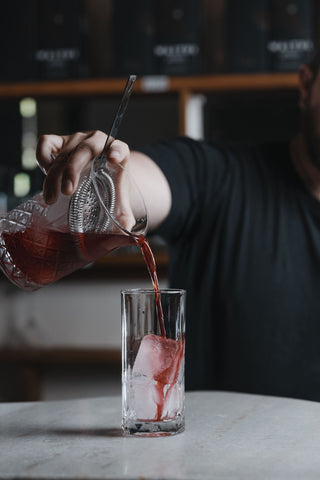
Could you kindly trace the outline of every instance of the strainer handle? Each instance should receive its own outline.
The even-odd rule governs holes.
[[[117,136],[121,122],[124,116],[134,84],[136,79],[136,75],[129,75],[122,97],[118,110],[113,121],[111,129],[108,135],[103,149],[100,156],[100,162],[98,168],[99,170],[104,168],[106,161],[106,155],[109,148],[112,143]]]

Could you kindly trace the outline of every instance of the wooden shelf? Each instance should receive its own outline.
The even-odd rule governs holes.
[[[87,282],[92,280],[99,281],[103,281],[113,279],[120,279],[124,278],[129,279],[150,279],[146,264],[140,251],[136,253],[122,252],[121,249],[119,251],[101,258],[87,267],[82,268],[59,280],[59,282]],[[157,267],[157,274],[159,279],[166,279],[168,275],[168,270],[169,260],[167,250],[163,248],[160,250],[155,249],[153,252]],[[0,273],[0,285],[12,286],[1,270]],[[11,289],[17,289],[13,285]]]
[[[263,74],[228,74],[176,77],[144,77],[138,78],[134,88],[136,93],[180,93],[191,92],[198,93],[203,92],[253,90],[294,89],[298,87],[298,78],[296,73],[267,73]],[[100,78],[98,79],[90,79],[55,81],[45,81],[14,83],[4,83],[0,84],[0,98],[20,98],[28,96],[37,97],[78,96],[107,95],[116,95],[122,93],[124,86],[125,78]]]
[[[54,368],[58,368],[64,371],[68,368],[77,369],[90,368],[96,370],[101,367],[106,375],[111,371],[121,375],[121,348],[108,349],[102,348],[75,347],[65,348],[36,348],[34,347],[17,349],[8,347],[0,348],[0,360],[1,364],[0,373],[2,380],[2,388],[0,392],[0,398],[5,401],[38,401],[42,399],[43,385],[43,380],[47,369]]]
[[[96,266],[111,267],[117,266],[118,268],[121,264],[125,269],[139,267],[147,268],[142,254],[137,248],[137,253],[130,253],[119,250],[104,257],[98,260],[95,264]],[[153,252],[157,267],[162,268],[167,266],[168,262],[168,254],[166,248],[160,249],[153,249]]]
[[[174,92],[188,91],[197,93],[204,92],[226,91],[249,90],[261,90],[284,89],[295,89],[298,85],[298,78],[296,74],[286,73],[279,74],[235,74],[213,75],[189,77],[172,77],[170,80],[170,90]]]
[[[76,348],[72,347],[68,348],[35,348],[35,347],[15,349],[7,347],[7,348],[0,348],[0,360],[2,365],[12,363],[27,365],[26,364],[38,365],[53,364],[96,364],[119,365],[121,362],[121,349],[87,348]]]
[[[101,258],[89,267],[77,271],[65,278],[64,281],[87,281],[91,279],[98,280],[121,278],[149,279],[149,276],[146,264],[140,251],[136,253],[123,252],[121,250]],[[169,261],[167,249],[155,250],[153,251],[157,269],[158,279],[167,278],[168,274],[168,267]]]

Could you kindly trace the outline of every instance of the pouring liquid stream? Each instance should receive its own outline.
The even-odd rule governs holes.
[[[136,243],[140,246],[141,250],[143,256],[148,269],[155,293],[155,297],[157,313],[158,320],[160,331],[162,337],[166,337],[166,332],[164,322],[164,317],[161,302],[161,296],[157,274],[156,268],[156,264],[154,256],[151,248],[146,238],[142,235],[134,236]]]

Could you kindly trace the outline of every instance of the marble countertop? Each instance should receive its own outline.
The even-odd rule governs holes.
[[[194,392],[186,394],[186,429],[184,433],[172,437],[152,438],[123,438],[120,428],[121,414],[121,397],[111,397],[50,402],[0,404],[0,479],[36,479],[40,480],[99,479],[171,479],[213,479],[217,478],[248,479],[282,478],[291,479],[318,479],[320,475],[320,403],[272,397],[220,392]]]

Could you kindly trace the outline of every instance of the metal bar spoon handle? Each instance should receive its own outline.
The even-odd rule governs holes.
[[[114,216],[115,206],[117,199],[115,180],[119,171],[124,168],[121,165],[113,166],[107,164],[107,153],[110,146],[117,136],[119,128],[125,114],[131,93],[136,79],[136,75],[130,75],[127,80],[121,100],[110,130],[103,148],[100,154],[93,161],[91,167],[91,171],[84,176],[77,190],[73,195],[70,202],[68,216],[69,227],[72,232],[102,232],[110,229],[112,225],[116,226],[124,231],[123,225],[119,224]],[[146,224],[146,214],[145,219],[142,223],[140,215],[138,225],[139,230],[141,225]]]

